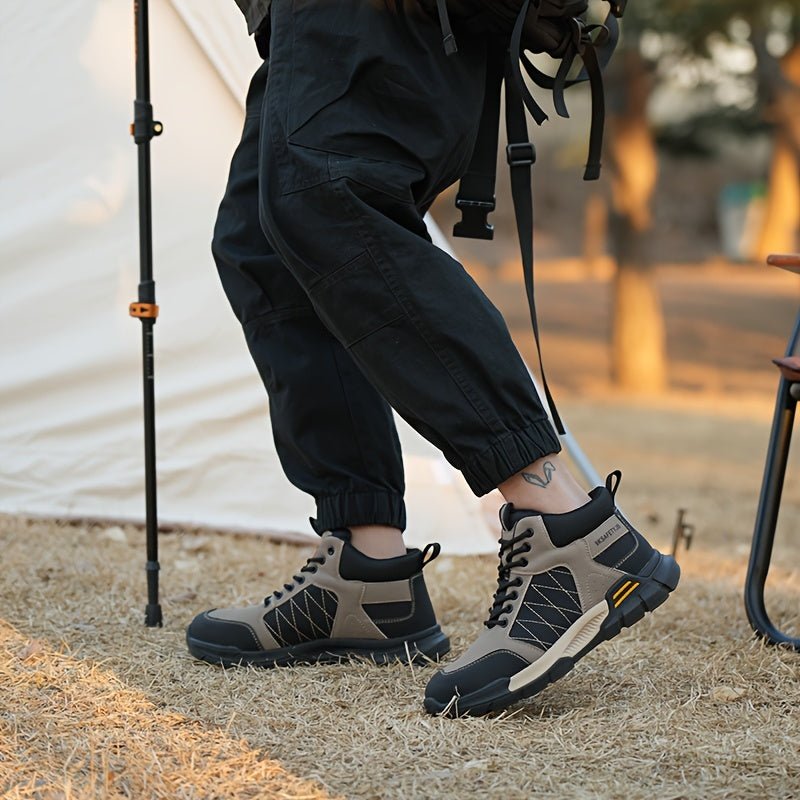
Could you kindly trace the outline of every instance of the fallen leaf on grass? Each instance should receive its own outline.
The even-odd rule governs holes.
[[[118,526],[114,526],[107,528],[103,531],[102,535],[105,539],[116,542],[123,543],[127,542],[127,536],[124,530]]]
[[[742,698],[746,695],[746,689],[726,686],[717,686],[719,687],[714,687],[710,693],[710,698],[716,702],[734,702]]]
[[[16,654],[19,659],[24,661],[34,656],[45,652],[47,645],[42,640],[32,639]]]
[[[211,545],[210,539],[207,537],[184,537],[181,541],[181,547],[185,552],[194,553],[208,551]]]
[[[190,590],[180,594],[168,598],[169,602],[177,603],[186,602],[194,600],[197,596],[196,592]]]

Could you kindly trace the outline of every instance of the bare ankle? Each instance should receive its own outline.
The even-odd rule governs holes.
[[[553,454],[538,460],[510,478],[498,487],[507,502],[513,503],[516,508],[530,509],[553,514],[570,512],[588,503],[590,498],[577,482],[560,456]]]
[[[349,527],[351,534],[351,543],[355,548],[368,557],[378,559],[392,558],[405,555],[406,551],[401,529],[380,525],[359,525]]]

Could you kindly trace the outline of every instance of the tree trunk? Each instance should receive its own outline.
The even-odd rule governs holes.
[[[586,274],[589,279],[600,279],[603,275],[603,261],[605,256],[608,234],[608,208],[606,199],[600,192],[594,192],[589,195],[585,205],[584,228],[583,258]]]
[[[614,288],[612,335],[612,376],[615,383],[630,392],[651,393],[662,391],[667,385],[666,341],[662,309],[651,266],[652,202],[658,176],[657,153],[647,113],[651,82],[647,68],[637,49],[631,48],[619,57],[616,80],[610,83],[610,113],[607,134],[607,148],[612,166],[612,196],[611,243],[617,266]]]
[[[780,78],[772,88],[771,94],[773,99],[768,115],[775,125],[774,145],[770,171],[765,219],[754,256],[759,260],[763,260],[771,253],[791,253],[796,251],[798,228],[800,224],[800,140],[800,46],[795,46],[780,62]]]
[[[754,257],[761,262],[772,253],[792,253],[796,251],[798,223],[800,219],[800,186],[798,182],[798,161],[795,147],[784,133],[779,131],[775,135],[769,181],[765,218]]]
[[[648,258],[649,237],[632,226],[627,218],[616,214],[612,222],[612,232],[618,263],[613,285],[612,365],[614,382],[628,391],[643,394],[663,391],[667,384],[667,365],[665,353],[666,334],[660,300]]]

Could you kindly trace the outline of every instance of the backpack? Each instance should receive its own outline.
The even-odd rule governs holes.
[[[537,85],[552,92],[555,111],[562,117],[569,117],[564,95],[566,88],[588,81],[591,87],[592,107],[589,151],[584,180],[597,180],[600,176],[605,114],[605,101],[602,74],[619,42],[619,20],[623,15],[628,0],[609,0],[610,10],[603,24],[588,24],[584,17],[588,9],[588,0],[419,0],[430,13],[437,12],[442,32],[445,52],[452,56],[458,50],[450,19],[451,15],[463,29],[488,36],[489,48],[484,105],[478,136],[470,164],[460,183],[455,205],[463,216],[453,229],[453,236],[490,240],[495,233],[487,217],[495,208],[496,167],[502,88],[505,84],[507,152],[516,222],[519,236],[526,291],[544,391],[556,430],[563,436],[565,431],[546,379],[542,358],[534,295],[532,167],[536,159],[535,145],[530,140],[525,111],[541,126],[548,118],[527,87],[522,70]],[[560,62],[555,76],[546,75],[531,60],[527,52],[545,53]],[[568,77],[577,58],[583,61],[583,69],[575,78]]]

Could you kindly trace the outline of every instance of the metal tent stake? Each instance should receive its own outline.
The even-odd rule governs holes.
[[[134,0],[136,96],[134,103],[134,120],[130,129],[138,150],[139,239],[140,245],[140,281],[138,289],[138,301],[130,305],[129,314],[140,319],[142,328],[145,470],[147,578],[148,600],[145,613],[145,626],[159,628],[162,624],[162,612],[159,600],[159,581],[156,460],[153,330],[159,311],[155,301],[155,284],[153,277],[150,147],[150,140],[163,132],[163,124],[154,121],[150,97],[148,7],[148,0]]]

